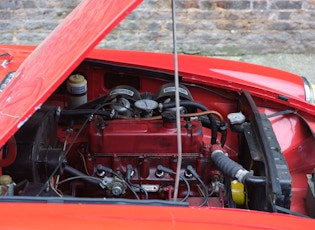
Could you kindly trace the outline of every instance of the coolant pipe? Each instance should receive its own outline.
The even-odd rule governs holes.
[[[219,170],[224,174],[230,177],[231,178],[235,179],[244,184],[261,185],[265,185],[266,183],[266,178],[264,177],[256,176],[252,175],[249,171],[245,169],[239,164],[232,160],[227,156],[225,154],[221,149],[216,149],[211,152],[211,158],[214,163]]]

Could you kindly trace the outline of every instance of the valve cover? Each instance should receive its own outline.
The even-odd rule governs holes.
[[[118,156],[135,156],[144,154],[147,156],[153,155],[166,156],[177,154],[177,131],[175,124],[160,120],[115,120],[106,122],[105,126],[101,126],[97,120],[93,120],[89,129],[89,149],[93,154],[104,153],[111,155],[111,154],[115,154]],[[202,144],[202,126],[200,121],[193,121],[188,124],[182,121],[181,129],[182,143],[182,153],[188,155],[196,155],[201,152]]]

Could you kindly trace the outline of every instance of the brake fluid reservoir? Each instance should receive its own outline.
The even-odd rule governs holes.
[[[87,102],[87,82],[84,76],[80,74],[74,74],[69,77],[67,81],[68,102],[68,106],[71,110],[71,108],[75,108]]]
[[[12,180],[11,176],[7,175],[1,175],[0,178],[0,196],[13,196],[14,194],[14,188],[15,184]]]

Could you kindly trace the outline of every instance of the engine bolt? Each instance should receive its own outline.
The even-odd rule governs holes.
[[[164,176],[164,172],[160,170],[156,170],[156,173],[155,174],[157,178],[162,178]]]
[[[186,170],[185,169],[184,176],[187,178],[191,178],[193,175],[190,171]]]

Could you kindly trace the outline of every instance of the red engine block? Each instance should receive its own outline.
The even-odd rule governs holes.
[[[166,174],[162,176],[156,176],[156,169],[159,164],[176,171],[177,157],[177,131],[175,123],[161,120],[115,120],[103,122],[96,119],[91,122],[89,129],[89,149],[90,157],[87,161],[89,170],[94,168],[97,164],[101,164],[114,170],[120,172],[124,175],[126,171],[126,167],[129,163],[134,168],[133,182],[137,184],[140,180],[145,184],[155,185],[162,190],[154,194],[150,193],[153,198],[166,199],[165,192],[170,193],[168,186],[173,184],[175,176]],[[209,178],[211,169],[209,160],[203,155],[203,140],[202,126],[200,121],[188,121],[182,120],[181,127],[183,162],[183,167],[180,175],[183,175],[186,166],[191,165],[200,173]],[[179,192],[181,197],[186,193],[186,186],[182,184]],[[197,189],[193,189],[190,195],[199,194]],[[198,183],[191,180],[191,184]]]
[[[97,164],[102,164],[115,170],[124,172],[126,165],[130,164],[140,172],[141,178],[148,180],[156,180],[154,174],[157,164],[176,170],[177,154],[177,130],[174,122],[168,122],[161,120],[118,120],[108,121],[102,124],[97,119],[91,122],[89,129],[89,151],[92,157],[88,161],[92,163],[90,166],[91,171]],[[191,164],[199,171],[197,166],[201,165],[203,148],[203,141],[202,126],[200,121],[186,121],[182,120],[181,127],[183,163],[183,165]]]
[[[106,122],[105,126],[100,124],[96,119],[90,124],[89,135],[89,148],[91,153],[96,154],[105,154],[109,156],[116,154],[118,156],[137,156],[141,155],[152,156],[169,156],[177,154],[177,133],[175,123],[171,123],[160,120],[115,120]],[[181,133],[182,137],[182,154],[195,156],[201,152],[202,146],[202,127],[200,121],[193,121],[188,123],[182,121]]]

